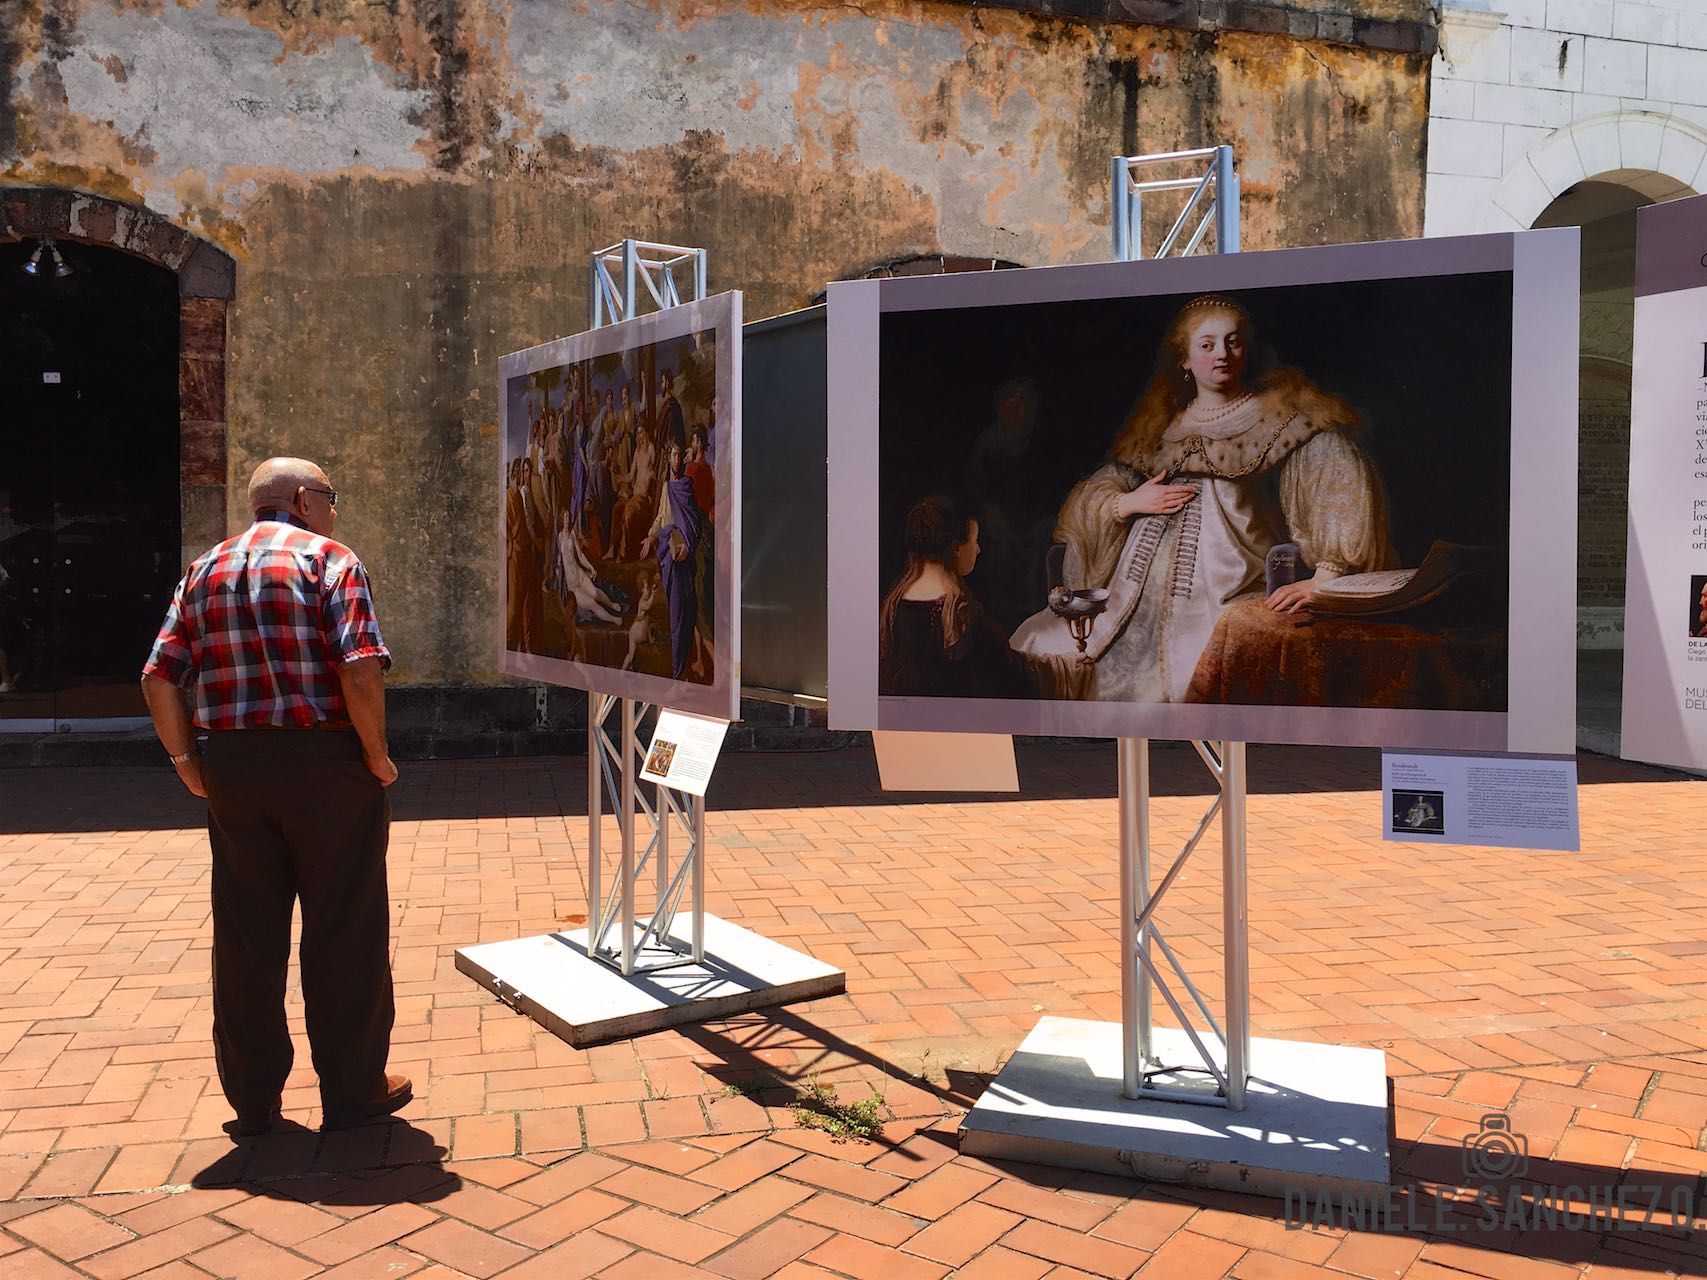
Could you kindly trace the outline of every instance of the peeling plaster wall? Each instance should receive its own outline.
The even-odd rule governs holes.
[[[373,567],[400,681],[482,683],[495,679],[496,356],[585,326],[587,251],[631,234],[710,248],[713,288],[743,287],[753,317],[792,308],[831,280],[910,253],[946,253],[1040,264],[1106,257],[1110,156],[1231,140],[1241,165],[1247,249],[1420,234],[1428,56],[1258,33],[1074,22],[956,4],[597,0],[273,0],[204,4],[135,0],[0,0],[0,180],[89,190],[144,204],[237,256],[228,371],[232,493],[262,456],[285,451],[323,459],[347,501],[339,529]],[[1408,0],[1313,7],[1411,21],[1427,11]]]

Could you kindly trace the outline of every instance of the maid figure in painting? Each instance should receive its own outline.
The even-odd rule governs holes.
[[[1247,379],[1247,362],[1255,337],[1244,309],[1228,297],[1204,296],[1192,300],[1177,314],[1163,342],[1153,377],[1102,467],[1072,488],[1057,518],[1055,538],[1066,545],[1065,584],[1109,589],[1108,611],[1095,622],[1087,653],[1096,661],[1098,699],[1145,702],[1182,702],[1215,623],[1232,602],[1264,593],[1266,553],[1279,542],[1294,541],[1314,576],[1276,589],[1266,601],[1276,611],[1303,616],[1314,587],[1339,576],[1395,566],[1381,479],[1358,439],[1358,417],[1343,400],[1318,388],[1298,370],[1279,366]],[[1046,608],[1023,623],[1014,636],[1015,648],[1038,655],[1071,652],[1072,642],[1062,621]]]
[[[931,496],[916,502],[907,515],[905,530],[907,564],[882,601],[880,616],[879,691],[888,696],[1019,698],[1083,698],[1091,695],[1095,667],[1066,656],[1034,657],[1014,651],[1002,629],[988,617],[963,583],[980,556],[979,525],[949,496]]]

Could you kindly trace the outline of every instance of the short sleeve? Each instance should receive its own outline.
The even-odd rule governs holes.
[[[323,605],[325,634],[334,659],[341,665],[368,658],[380,658],[382,670],[390,670],[391,656],[383,641],[372,599],[369,578],[360,562],[352,558],[338,574],[328,575]]]
[[[186,577],[180,581],[174,592],[165,619],[143,668],[143,675],[160,679],[186,689],[193,685],[197,674],[190,635],[185,620]]]

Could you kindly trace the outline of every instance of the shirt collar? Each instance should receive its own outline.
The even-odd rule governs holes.
[[[287,509],[275,507],[267,507],[257,510],[254,523],[271,522],[285,523],[307,531],[308,527],[299,516]]]

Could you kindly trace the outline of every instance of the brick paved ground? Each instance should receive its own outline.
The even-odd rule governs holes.
[[[1707,922],[1700,883],[1707,790],[1671,775],[1585,759],[1582,854],[1538,854],[1381,844],[1372,753],[1253,750],[1251,921],[1256,1033],[1384,1047],[1394,1079],[1396,1201],[1432,1231],[1285,1230],[1277,1203],[958,1157],[957,1117],[1041,1013],[1117,1018],[1113,763],[1108,746],[1078,745],[1025,752],[1026,798],[916,803],[877,794],[869,753],[728,758],[713,799],[709,902],[715,912],[846,967],[847,996],[583,1052],[567,1049],[453,971],[456,946],[547,931],[582,913],[583,873],[585,777],[579,760],[411,765],[399,789],[392,866],[399,1018],[392,1063],[416,1077],[417,1099],[397,1122],[322,1137],[307,1067],[291,1078],[287,1132],[235,1144],[211,1073],[206,856],[195,807],[165,770],[0,771],[0,1275],[9,1280],[307,1280],[626,1277],[1164,1277],[1564,1278],[1707,1274],[1707,1238],[1694,1231],[1451,1231],[1481,1212],[1458,1204],[1462,1139],[1486,1110],[1505,1108],[1528,1141],[1532,1177],[1547,1183],[1702,1190],[1707,1181]],[[877,1087],[887,1100],[881,1142],[837,1144],[792,1123],[788,1084],[815,1075],[852,1101]],[[1213,974],[1219,886],[1212,856],[1183,879],[1171,939]],[[1181,837],[1201,808],[1196,760],[1172,748],[1157,755],[1161,825]]]

